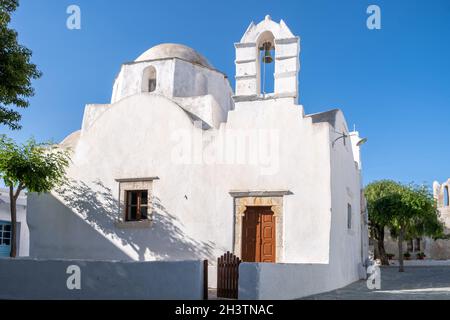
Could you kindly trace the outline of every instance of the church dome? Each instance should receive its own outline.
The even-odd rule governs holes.
[[[200,54],[193,49],[184,45],[178,44],[169,43],[165,43],[154,46],[139,56],[134,62],[139,62],[149,60],[177,58],[184,60],[210,68],[213,68],[206,59]]]

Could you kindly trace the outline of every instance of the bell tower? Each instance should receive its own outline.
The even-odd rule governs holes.
[[[236,55],[235,66],[236,64],[236,86],[234,98],[236,102],[276,98],[284,98],[288,97],[293,98],[297,103],[298,95],[298,74],[300,67],[299,61],[300,43],[299,37],[294,36],[282,19],[279,24],[271,20],[270,16],[267,15],[264,20],[256,25],[252,22],[241,39],[239,43],[235,43]],[[265,87],[265,81],[273,81],[273,92],[266,92]],[[274,63],[274,73],[270,74],[266,73],[265,64],[271,64]]]

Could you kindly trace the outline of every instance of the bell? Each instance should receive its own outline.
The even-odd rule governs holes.
[[[269,42],[265,42],[263,45],[264,55],[262,59],[265,64],[269,64],[273,62],[273,59],[270,52],[271,47],[271,43]]]

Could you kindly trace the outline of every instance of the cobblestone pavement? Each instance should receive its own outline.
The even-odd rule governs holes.
[[[362,280],[340,289],[325,293],[308,297],[304,299],[323,300],[414,300],[428,299],[445,300],[450,300],[450,266],[415,267],[414,266],[405,267],[405,272],[402,273],[398,272],[398,267],[381,267],[381,289],[377,290],[370,290],[367,288],[366,281]]]

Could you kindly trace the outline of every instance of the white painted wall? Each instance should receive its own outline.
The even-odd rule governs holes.
[[[202,261],[154,262],[128,262],[106,261],[66,260],[47,260],[19,259],[0,259],[0,281],[1,285],[0,300],[19,300],[28,299],[39,300],[43,299],[54,300],[114,300],[118,299],[123,300],[167,299],[174,300],[199,300],[203,298],[203,265]],[[66,269],[70,266],[76,266],[80,268],[80,290],[69,290],[67,286],[67,280],[73,273],[68,274]]]
[[[333,290],[345,286],[348,282],[337,274],[334,268],[328,264],[283,264],[261,263],[241,263],[239,271],[239,287],[238,298],[241,300],[283,300],[296,299],[316,294]]]
[[[343,139],[335,140],[340,136],[339,132],[348,132],[345,120],[341,112],[337,110],[331,118],[334,126],[330,126],[328,122],[322,124],[328,131],[330,142],[327,146],[329,154],[329,161],[331,179],[328,185],[331,192],[331,203],[329,203],[329,210],[324,209],[329,215],[331,220],[328,224],[330,235],[329,260],[313,264],[305,262],[301,263],[279,264],[244,263],[240,265],[239,299],[294,299],[340,288],[365,276],[364,264],[367,257],[367,231],[367,225],[363,222],[364,212],[361,205],[361,185],[359,167],[359,151],[348,137],[344,143]],[[348,228],[347,204],[352,205],[352,220],[350,229]],[[312,234],[309,239],[316,239]],[[301,240],[312,243],[306,239]],[[280,286],[284,290],[279,290]]]
[[[331,214],[332,218],[331,229],[331,240],[330,259],[333,270],[333,274],[337,277],[348,283],[358,280],[360,276],[365,275],[365,270],[364,266],[367,249],[362,248],[363,244],[362,229],[368,227],[361,224],[362,215],[361,208],[361,195],[362,185],[360,179],[360,174],[351,141],[348,137],[345,142],[341,139],[336,141],[334,147],[330,145],[331,159],[331,183],[332,205]],[[342,113],[338,112],[336,115],[335,129],[330,131],[330,136],[333,141],[340,136],[335,131],[348,133],[346,122]],[[352,208],[351,228],[349,229],[347,224],[348,220],[348,203]]]
[[[113,104],[125,98],[142,93],[142,87],[143,75],[146,68],[153,66],[156,70],[156,88],[154,93],[168,97],[177,102],[180,106],[206,122],[210,126],[218,127],[219,123],[226,121],[228,111],[233,109],[232,90],[225,75],[217,70],[176,58],[163,59],[129,63],[122,65],[121,70],[114,83],[113,92],[111,102]],[[100,110],[104,112],[103,108],[92,108],[89,106],[85,112],[85,119],[97,118],[96,117]],[[197,107],[192,102],[193,98],[196,103]]]
[[[221,126],[219,132],[195,128],[191,120],[180,107],[168,99],[157,95],[143,94],[124,99],[113,105],[98,118],[92,126],[83,131],[75,148],[68,174],[75,183],[63,195],[53,192],[51,197],[30,195],[30,212],[37,212],[29,217],[29,225],[35,231],[32,237],[32,257],[82,258],[84,254],[93,258],[103,254],[101,250],[89,250],[91,243],[86,235],[94,228],[117,249],[117,255],[111,258],[121,258],[125,255],[135,260],[176,259],[197,256],[215,258],[227,250],[231,250],[233,242],[233,199],[228,193],[232,190],[290,190],[293,194],[285,197],[285,226],[296,225],[291,229],[286,227],[284,235],[285,258],[287,262],[327,262],[329,258],[330,191],[329,180],[328,125],[312,125],[310,118],[302,118],[302,108],[286,100],[262,101],[258,104],[240,103],[229,115],[229,121]],[[258,165],[242,164],[219,164],[203,165],[194,163],[180,164],[172,160],[172,153],[180,148],[180,136],[189,141],[186,137],[198,134],[222,134],[227,138],[256,129],[265,130],[272,129],[279,141],[273,144],[277,158],[271,163]],[[119,230],[113,225],[117,218],[118,184],[114,178],[158,176],[153,186],[155,201],[159,204],[155,210],[155,222],[150,229],[138,230]],[[87,231],[65,232],[74,224],[66,222],[66,211],[72,211],[86,222]],[[189,250],[168,245],[168,238],[184,239],[192,245]],[[204,147],[209,151],[215,146],[213,142]],[[176,224],[177,228],[167,227],[168,222]],[[59,200],[64,206],[56,205]],[[69,234],[77,238],[69,238]]]
[[[18,234],[17,241],[18,239],[17,255],[24,257],[29,255],[29,230],[28,225],[26,220],[27,206],[27,196],[23,191],[19,196],[17,200],[17,222],[19,223]],[[11,221],[10,206],[9,193],[9,189],[5,188],[0,188],[0,220],[9,222]]]

